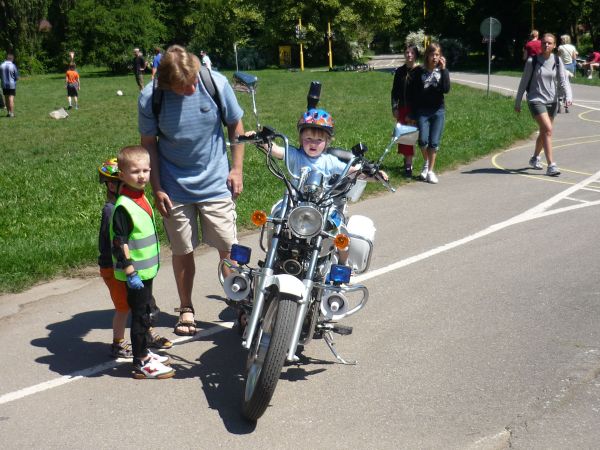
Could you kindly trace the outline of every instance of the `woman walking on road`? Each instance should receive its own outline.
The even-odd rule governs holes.
[[[552,142],[553,121],[557,112],[558,106],[559,91],[564,92],[567,107],[572,104],[572,91],[566,74],[566,70],[563,62],[557,55],[553,54],[556,44],[556,40],[553,34],[545,33],[542,40],[542,54],[533,56],[527,60],[517,93],[514,109],[520,113],[523,94],[527,91],[527,100],[530,111],[539,127],[539,134],[536,140],[534,153],[528,164],[535,169],[543,169],[540,159],[540,154],[543,148],[548,166],[546,174],[550,176],[557,176],[561,173],[553,159]]]

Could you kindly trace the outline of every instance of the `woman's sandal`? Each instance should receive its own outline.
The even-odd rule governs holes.
[[[196,324],[195,320],[182,320],[181,318],[182,314],[186,313],[190,313],[195,314],[194,307],[183,307],[179,308],[175,308],[175,312],[180,312],[180,319],[176,324],[174,328],[174,333],[179,336],[194,336],[197,331]],[[180,328],[187,328],[187,331],[184,331]]]

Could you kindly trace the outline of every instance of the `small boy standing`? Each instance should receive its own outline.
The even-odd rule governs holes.
[[[68,104],[68,109],[72,109],[72,98],[74,98],[75,105],[75,109],[78,110],[78,92],[80,89],[80,78],[78,73],[75,69],[75,64],[71,63],[67,71],[65,80],[67,92]]]
[[[126,282],[127,300],[132,316],[130,326],[134,369],[134,378],[142,379],[146,378],[161,379],[174,377],[175,371],[167,365],[169,357],[157,355],[148,350],[148,333],[150,329],[152,314],[152,282],[158,271],[159,265],[159,244],[153,211],[144,193],[144,189],[150,178],[150,158],[148,152],[142,146],[128,146],[120,150],[117,160],[119,169],[119,179],[123,183],[120,194],[115,203],[115,208],[110,225],[110,232],[115,279]]]
[[[110,224],[119,192],[121,182],[119,178],[117,159],[113,158],[103,163],[98,169],[100,183],[104,183],[106,187],[106,201],[103,208],[98,243],[99,253],[98,262],[101,275],[108,289],[115,308],[112,325],[113,329],[113,342],[111,346],[111,355],[115,358],[132,358],[131,344],[125,340],[125,329],[129,312],[126,283],[115,278],[112,257],[110,233]],[[172,347],[172,342],[166,338],[160,336],[150,328],[147,337],[150,347],[165,349]],[[153,312],[158,310],[153,297]]]

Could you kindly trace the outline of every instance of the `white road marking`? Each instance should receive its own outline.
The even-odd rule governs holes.
[[[116,367],[121,364],[126,363],[132,364],[130,359],[116,359],[88,368],[48,381],[0,396],[0,404],[4,404],[16,400],[57,387],[64,385],[68,383],[100,373]],[[220,322],[219,324],[197,333],[196,336],[184,337],[173,340],[174,344],[201,339],[202,338],[216,333],[233,327],[233,322]]]
[[[476,233],[427,251],[418,255],[413,256],[389,265],[352,278],[352,282],[362,282],[379,276],[426,259],[441,253],[458,247],[501,230],[510,226],[547,216],[582,208],[590,206],[600,205],[600,200],[551,210],[548,209],[559,202],[590,183],[597,182],[600,178],[600,170],[589,177],[570,187],[536,206],[505,221],[494,224],[487,228]]]
[[[600,201],[592,201],[552,210],[548,209],[562,200],[570,198],[570,195],[580,189],[584,189],[588,184],[598,182],[600,178],[600,170],[594,174],[545,201],[522,213],[507,220],[493,225],[476,233],[408,258],[370,272],[366,274],[352,278],[352,282],[362,282],[385,274],[426,259],[441,253],[458,247],[513,225],[548,216],[591,206],[600,205]],[[53,380],[48,381],[0,396],[0,405],[16,400],[66,384],[113,368],[120,364],[131,361],[119,359],[111,361],[72,373]],[[184,337],[173,340],[175,344],[196,340],[233,327],[233,322],[222,322],[217,325],[202,331],[191,337]]]

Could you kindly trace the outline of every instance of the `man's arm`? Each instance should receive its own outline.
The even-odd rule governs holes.
[[[234,199],[238,197],[243,192],[243,170],[244,148],[244,144],[234,144],[237,136],[245,135],[242,121],[240,120],[235,123],[227,125],[228,136],[231,148],[231,169],[227,179],[227,185],[231,192]]]
[[[172,206],[172,203],[167,193],[162,188],[160,181],[160,171],[157,141],[156,136],[149,136],[141,135],[141,144],[148,152],[150,156],[151,169],[150,176],[150,180],[153,191],[156,206],[163,217],[169,217]]]

